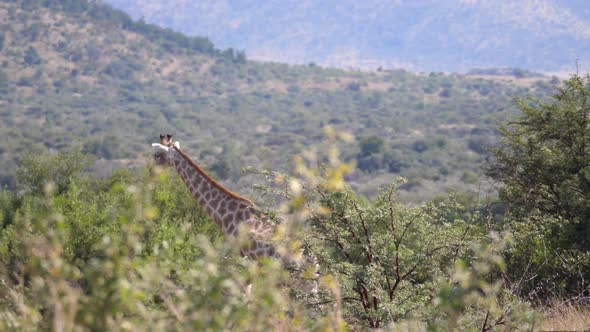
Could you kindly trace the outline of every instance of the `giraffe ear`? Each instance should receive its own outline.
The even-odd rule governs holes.
[[[157,143],[153,143],[152,146],[153,147],[157,150],[165,150],[166,152],[168,151],[168,147],[164,145]]]
[[[178,149],[180,149],[180,144],[177,140],[176,142],[174,142],[173,146],[174,146]]]

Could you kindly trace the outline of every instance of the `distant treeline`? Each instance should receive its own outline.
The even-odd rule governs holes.
[[[506,76],[513,76],[517,78],[532,77],[544,77],[543,74],[523,69],[517,68],[475,68],[468,71],[466,75],[483,75]]]
[[[188,36],[170,29],[147,23],[142,19],[135,21],[125,12],[113,8],[108,4],[96,1],[80,0],[14,0],[13,3],[20,3],[23,8],[32,9],[39,7],[39,6],[61,11],[72,14],[84,14],[98,20],[109,22],[125,30],[136,32],[161,45],[170,52],[192,51],[211,55],[222,56],[227,58],[236,62],[245,62],[245,52],[228,49],[223,51],[215,48],[214,44],[206,37],[194,36]]]

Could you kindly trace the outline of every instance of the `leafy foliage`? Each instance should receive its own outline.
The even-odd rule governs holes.
[[[465,256],[467,246],[481,235],[476,227],[456,217],[461,210],[454,200],[437,203],[428,203],[416,208],[407,208],[395,201],[395,185],[384,192],[373,202],[364,202],[349,191],[338,193],[327,193],[321,189],[316,190],[321,202],[327,210],[325,215],[312,216],[310,240],[321,265],[331,274],[338,276],[341,282],[345,313],[350,320],[376,328],[408,318],[423,320],[427,317],[427,310],[439,285],[439,279],[444,276],[456,260]]]
[[[69,179],[68,185],[58,192],[51,175],[43,172],[45,185],[42,193],[32,192],[16,197],[3,193],[0,199],[4,222],[0,234],[0,278],[3,284],[0,293],[0,329],[52,329],[56,330],[91,329],[107,330],[151,328],[161,330],[230,329],[262,330],[281,326],[292,329],[318,329],[328,326],[340,326],[336,318],[310,319],[304,306],[293,301],[282,287],[289,279],[289,274],[275,261],[254,262],[237,257],[238,240],[218,241],[219,232],[205,216],[193,207],[192,199],[178,179],[156,169],[140,174],[119,173],[107,180],[90,180],[81,169],[69,168],[61,176]],[[50,165],[57,168],[60,162],[81,157],[77,152],[50,159],[30,157],[26,168],[37,169]]]
[[[23,156],[20,162],[21,166],[16,170],[17,184],[17,189],[20,194],[27,195],[40,196],[44,195],[45,187],[50,180],[53,190],[59,193],[65,192],[68,188],[74,177],[78,176],[91,165],[91,158],[87,155],[82,154],[80,151],[71,151],[73,152],[58,154],[42,154],[30,152]]]
[[[430,329],[443,331],[468,328],[469,330],[492,331],[534,330],[540,328],[535,324],[539,319],[539,315],[532,310],[529,303],[520,299],[503,286],[502,281],[495,276],[506,268],[502,256],[509,235],[499,236],[495,233],[491,233],[489,243],[481,243],[472,245],[471,256],[475,258],[473,262],[463,260],[457,260],[448,284],[442,286],[435,301],[434,315],[439,316],[431,322]]]
[[[349,165],[338,162],[339,150],[332,146],[302,152],[303,158],[296,158],[298,178],[289,179],[280,174],[271,176],[275,183],[288,184],[282,195],[291,199],[290,211],[299,209],[308,221],[300,236],[305,239],[304,247],[316,256],[324,274],[335,277],[341,289],[330,294],[320,294],[319,308],[326,314],[332,304],[342,308],[343,316],[352,328],[381,327],[406,329],[408,325],[421,329],[452,329],[473,330],[524,327],[534,328],[534,322],[539,320],[526,301],[522,301],[506,288],[500,276],[504,268],[502,256],[503,242],[493,234],[488,237],[484,226],[491,221],[492,215],[461,207],[453,197],[436,203],[431,202],[412,208],[396,202],[396,185],[391,186],[373,201],[365,201],[330,177],[331,174],[345,174],[350,171]],[[313,167],[323,154],[327,155],[325,167]],[[334,140],[339,136],[328,129],[328,135]],[[486,291],[480,292],[478,287],[483,287]]]
[[[362,157],[370,155],[376,153],[382,152],[384,144],[384,142],[381,138],[374,136],[368,136],[370,137],[365,137],[360,140],[360,146],[361,150],[359,156],[360,157]]]
[[[549,103],[531,99],[520,100],[518,104],[522,113],[518,117],[501,128],[502,138],[501,145],[493,150],[494,160],[488,167],[488,174],[500,183],[500,197],[509,203],[518,240],[511,253],[510,267],[516,271],[526,274],[527,285],[517,285],[538,296],[553,292],[560,296],[587,295],[590,260],[590,180],[590,148],[587,143],[590,132],[590,77],[572,76]]]
[[[38,172],[33,181],[21,182],[24,188],[35,188],[44,183],[42,191],[23,191],[19,195],[3,192],[0,196],[3,223],[0,232],[0,279],[3,283],[0,293],[0,329],[53,329],[57,330],[100,329],[217,330],[221,329],[258,330],[278,329],[299,330],[343,330],[349,327],[383,327],[414,322],[420,326],[442,326],[456,320],[461,328],[487,327],[486,323],[470,317],[483,317],[486,310],[496,319],[501,317],[513,327],[529,326],[531,315],[517,316],[522,310],[512,306],[513,301],[466,302],[459,309],[429,310],[434,304],[443,307],[466,296],[454,283],[445,271],[462,259],[469,265],[478,259],[479,253],[466,250],[482,236],[478,223],[462,221],[459,216],[467,213],[451,201],[408,208],[394,202],[394,188],[372,203],[361,200],[346,188],[343,178],[351,170],[350,165],[339,160],[339,151],[332,145],[336,137],[349,138],[328,128],[329,143],[317,150],[309,150],[296,158],[296,179],[274,174],[273,183],[286,185],[289,199],[279,206],[282,219],[272,240],[279,252],[296,254],[303,248],[318,255],[321,264],[320,293],[306,292],[304,288],[288,291],[284,285],[301,285],[298,278],[274,260],[251,261],[237,257],[242,239],[220,238],[218,232],[197,207],[178,178],[161,169],[149,167],[137,173],[120,172],[107,179],[94,179],[81,167],[58,167],[64,160],[72,165],[83,165],[84,156],[77,152],[54,156],[29,156],[23,167],[31,170],[62,169],[58,172]],[[486,270],[468,280],[477,285],[490,276],[488,264],[483,261],[474,266]],[[457,296],[436,295],[443,285],[446,292]],[[494,280],[493,297],[501,283]],[[301,275],[305,283],[309,271],[304,270]],[[326,167],[318,167],[318,160],[326,161]]]

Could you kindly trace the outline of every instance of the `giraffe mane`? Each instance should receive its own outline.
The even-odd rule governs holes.
[[[214,186],[222,192],[236,199],[241,200],[252,206],[256,205],[250,200],[244,197],[240,196],[236,194],[224,187],[214,179],[210,176],[201,168],[192,161],[190,157],[183,152],[177,145],[171,145],[191,166]]]

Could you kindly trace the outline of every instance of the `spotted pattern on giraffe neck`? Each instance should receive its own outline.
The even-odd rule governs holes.
[[[171,162],[189,189],[192,195],[207,213],[219,226],[224,234],[228,235],[237,236],[240,223],[247,223],[251,233],[268,233],[269,229],[258,217],[259,211],[251,202],[232,193],[213,180],[203,171],[197,166],[185,155],[178,150],[172,149]],[[253,248],[254,252],[259,252],[261,248]],[[267,247],[266,251],[271,250]]]
[[[210,177],[177,147],[173,146],[168,151],[167,160],[177,171],[193,196],[210,217],[219,225],[224,235],[237,236],[240,225],[245,224],[250,240],[247,245],[240,248],[240,254],[245,257],[256,259],[263,257],[267,258],[272,257],[280,260],[286,265],[300,265],[289,257],[279,254],[273,245],[267,241],[274,232],[274,227],[264,222],[261,217],[260,212],[251,201],[236,195],[222,186]],[[313,293],[317,293],[317,284],[313,278],[303,284]],[[317,263],[314,258],[311,262],[318,276],[319,269]]]

